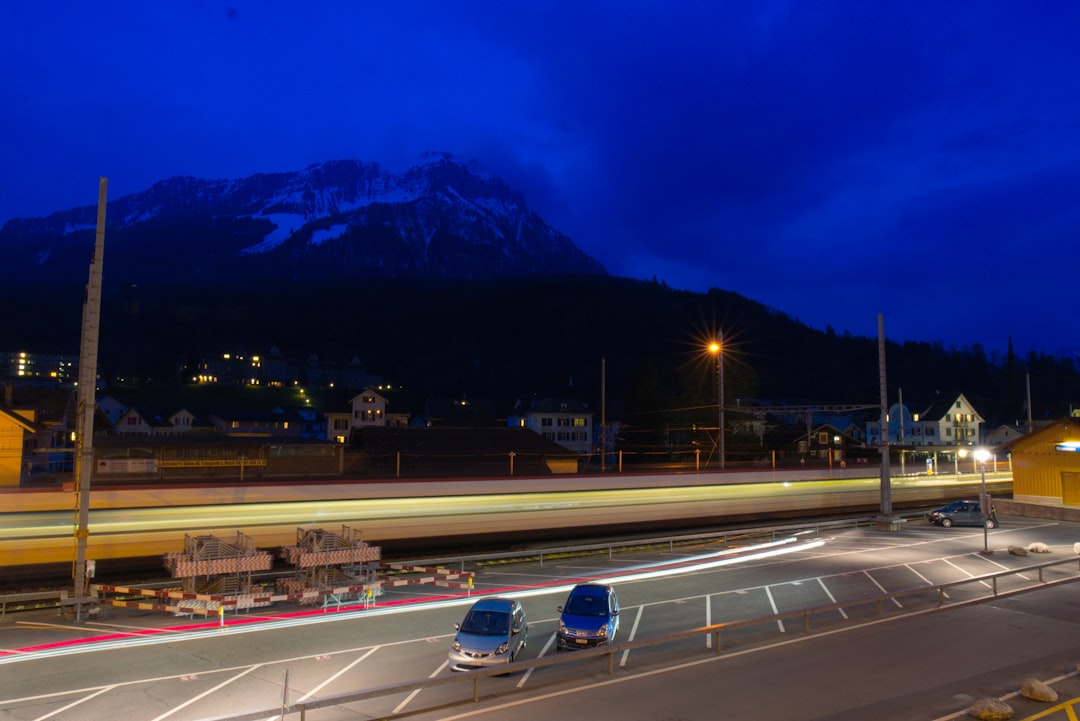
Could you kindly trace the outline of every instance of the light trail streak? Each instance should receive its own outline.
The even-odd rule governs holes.
[[[753,474],[735,474],[720,481],[705,474],[648,478],[576,479],[591,486],[567,488],[550,479],[508,479],[497,484],[477,482],[382,485],[342,484],[333,487],[295,488],[290,498],[281,487],[234,489],[158,489],[151,498],[148,491],[107,491],[92,500],[88,554],[98,560],[157,555],[182,550],[184,535],[231,537],[240,531],[258,548],[275,548],[295,542],[297,528],[342,525],[359,529],[370,543],[545,530],[684,521],[788,512],[801,509],[874,507],[879,501],[878,479],[771,481],[747,482]],[[37,500],[39,510],[28,504],[0,514],[0,566],[72,562],[72,513],[54,507],[60,492]],[[896,480],[892,492],[897,503],[937,501],[961,493],[969,484],[937,478],[933,482]],[[477,493],[477,489],[498,487],[500,493]]]
[[[0,665],[50,657],[189,641],[314,624],[413,612],[422,610],[470,605],[480,597],[500,596],[523,598],[569,592],[576,584],[587,581],[598,581],[608,584],[627,583],[701,571],[822,546],[831,539],[804,541],[791,537],[749,547],[740,552],[729,550],[714,552],[676,561],[661,561],[607,574],[569,579],[531,586],[494,589],[485,593],[398,602],[366,608],[354,607],[331,613],[315,610],[227,622],[223,627],[216,623],[201,624],[194,630],[189,626],[148,630],[144,635],[117,634],[103,637],[80,639],[42,646],[10,650],[0,654]]]

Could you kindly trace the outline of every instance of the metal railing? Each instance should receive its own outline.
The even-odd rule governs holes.
[[[13,606],[18,610],[22,610],[29,604],[45,601],[50,606],[59,605],[69,594],[69,590],[55,591],[32,592],[0,595],[0,621],[5,619],[9,604]]]
[[[441,557],[409,561],[417,565],[430,566],[459,565],[462,569],[466,563],[482,564],[503,561],[521,561],[537,559],[542,567],[545,558],[562,558],[568,556],[606,551],[609,559],[618,551],[628,551],[666,546],[669,551],[680,545],[718,541],[727,546],[730,541],[759,537],[768,537],[772,540],[782,536],[808,532],[819,535],[824,531],[875,525],[877,521],[876,517],[856,517],[757,527],[731,529],[723,531],[641,538],[626,538],[599,543],[557,547],[549,547],[477,554],[466,556]],[[903,518],[925,518],[925,511],[900,514]]]
[[[586,649],[493,667],[431,678],[422,678],[356,691],[314,698],[290,704],[203,719],[202,721],[256,721],[298,713],[301,721],[305,721],[307,711],[363,701],[418,690],[460,684],[470,684],[472,702],[480,699],[480,683],[482,679],[539,668],[570,663],[583,663],[592,659],[607,657],[608,675],[614,674],[616,656],[627,651],[709,636],[714,654],[722,653],[721,641],[726,633],[755,626],[767,625],[790,619],[801,619],[804,634],[810,633],[811,619],[816,615],[832,614],[859,606],[875,605],[877,617],[884,616],[886,601],[919,595],[931,595],[938,609],[945,606],[949,590],[972,584],[987,584],[991,594],[950,604],[952,608],[1080,580],[1080,558],[1069,558],[1046,562],[1022,568],[995,572],[939,584],[908,588],[878,595],[839,601],[824,605],[764,616],[726,622],[664,634],[644,639],[615,643],[602,647]],[[1038,572],[1038,582],[1004,592],[999,589],[999,580],[1009,576],[1023,576]],[[1076,573],[1054,580],[1046,580],[1044,570],[1067,565],[1076,565]],[[516,688],[507,693],[524,693]]]

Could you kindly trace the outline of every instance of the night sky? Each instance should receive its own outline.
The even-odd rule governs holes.
[[[0,5],[0,138],[0,222],[96,203],[98,176],[108,176],[110,199],[142,190],[167,177],[238,178],[256,173],[299,170],[312,163],[349,158],[405,169],[430,152],[447,152],[504,179],[541,215],[615,275],[663,281],[675,289],[736,291],[818,328],[874,337],[881,312],[888,337],[1004,351],[1010,337],[1018,353],[1080,354],[1076,308],[1080,223],[1080,2],[874,2],[756,2],[622,1],[522,2],[417,1],[43,2]]]

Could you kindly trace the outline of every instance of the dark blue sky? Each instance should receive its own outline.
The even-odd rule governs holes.
[[[276,2],[45,2],[0,6],[0,135],[3,139],[0,222],[96,202],[98,176],[108,175],[111,199],[144,189],[167,176],[233,178],[350,157],[404,169],[428,151],[447,151],[509,181],[543,217],[616,275],[663,280],[676,289],[729,289],[772,306],[814,327],[874,336],[882,312],[888,337],[1004,349],[1011,336],[1017,351],[1080,355],[1075,297],[1080,228],[1080,4],[1072,2],[829,2],[671,2],[638,0],[549,2]]]

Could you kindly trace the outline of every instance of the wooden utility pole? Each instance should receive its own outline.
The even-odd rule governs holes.
[[[83,606],[90,603],[87,555],[91,478],[93,470],[93,429],[96,404],[96,378],[99,332],[107,189],[107,177],[100,177],[96,235],[83,309],[77,397],[76,452],[74,475],[77,499],[76,558],[73,572],[76,615],[76,620],[81,620]]]
[[[893,517],[890,471],[890,457],[888,427],[888,398],[886,378],[886,363],[884,325],[883,314],[878,314],[879,387],[880,393],[880,448],[881,452],[880,475],[880,505],[881,515],[879,519],[879,525],[887,524],[890,528],[896,525]]]

